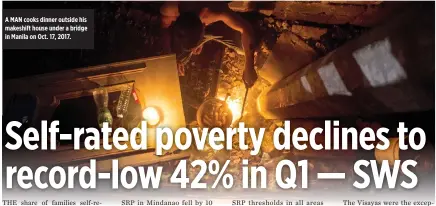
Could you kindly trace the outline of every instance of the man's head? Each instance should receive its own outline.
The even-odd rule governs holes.
[[[177,19],[174,23],[173,28],[173,49],[176,54],[180,54],[184,52],[190,51],[196,48],[199,44],[203,38],[204,34],[204,26],[198,15],[190,12],[181,13]]]

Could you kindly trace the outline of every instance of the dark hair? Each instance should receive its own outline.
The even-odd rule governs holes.
[[[196,13],[188,12],[184,12],[186,13],[181,13],[177,19],[172,26],[172,44],[173,49],[176,54],[180,54],[196,47],[200,42],[203,38],[204,34],[204,27],[199,17]]]

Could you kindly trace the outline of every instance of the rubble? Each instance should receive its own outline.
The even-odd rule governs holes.
[[[292,25],[291,31],[295,34],[301,37],[306,40],[309,39],[320,40],[320,37],[328,32],[326,28],[321,28],[309,26],[297,25]]]
[[[263,14],[267,16],[271,16],[273,13],[274,12],[273,9],[259,9],[259,11],[262,15]]]
[[[234,11],[239,12],[246,12],[253,11],[254,9],[254,2],[248,1],[235,1],[228,3],[229,8]]]
[[[359,26],[375,26],[385,19],[389,15],[393,15],[391,7],[385,7],[386,2],[375,1],[369,2],[341,1],[337,2],[331,1],[311,2],[299,1],[286,1],[284,2],[277,2],[272,15],[280,19],[291,20],[298,20],[308,22],[313,22],[323,24],[351,24]],[[399,5],[396,2],[395,5]]]
[[[256,99],[260,92],[269,86],[265,80],[260,79],[256,83],[250,90],[247,98],[247,102],[244,115],[242,121],[249,127],[260,128],[258,127],[268,128],[267,133],[268,135],[267,140],[262,143],[262,148],[263,152],[255,156],[250,155],[249,151],[244,151],[236,149],[228,152],[224,151],[216,152],[210,149],[200,152],[193,152],[191,159],[203,159],[207,161],[216,159],[224,161],[230,159],[232,163],[229,166],[229,170],[237,179],[241,174],[241,169],[240,164],[243,159],[248,159],[251,166],[261,164],[262,155],[269,152],[273,151],[272,132],[274,121],[263,119],[257,111]],[[226,48],[222,60],[222,67],[224,71],[220,72],[220,79],[217,96],[220,98],[225,98],[229,94],[228,98],[236,104],[236,109],[231,112],[239,112],[242,108],[242,98],[244,97],[245,89],[242,79],[242,75],[245,63],[245,59],[243,55],[237,54],[233,49]],[[238,141],[236,137],[233,142],[234,148],[238,148]],[[193,175],[198,173],[197,168],[192,168]],[[269,164],[272,162],[265,162],[265,164]],[[251,141],[246,143],[250,145]]]
[[[321,1],[322,3],[331,4],[342,4],[359,5],[378,5],[384,2],[385,1]]]
[[[268,28],[272,28],[277,32],[281,33],[282,32],[287,31],[291,28],[290,27],[289,23],[285,20],[274,19],[273,17],[265,17],[263,21],[262,23],[261,21],[261,26],[267,26]]]
[[[295,20],[301,20],[311,22],[315,22],[325,24],[344,24],[350,22],[354,18],[365,10],[365,7],[361,6],[339,5],[341,4],[333,5],[317,2],[303,2],[291,1],[289,2],[277,2],[273,14],[280,19]]]
[[[283,59],[289,59],[285,65],[288,70],[291,64],[295,70],[317,58],[320,49],[326,53],[335,47],[327,45],[330,39],[337,43],[337,39],[344,38],[340,31],[347,34],[347,30],[341,30],[342,27],[321,27],[301,25],[297,21],[293,22],[277,19],[272,16],[263,18],[259,23],[261,30],[266,31],[259,44],[259,46],[255,53],[255,68],[261,73],[268,65],[268,59],[273,58],[272,53],[287,54]],[[273,131],[278,127],[283,127],[283,121],[277,120],[266,120],[258,113],[256,103],[257,96],[264,90],[270,86],[270,82],[266,80],[260,75],[259,79],[249,92],[247,103],[242,121],[249,127],[266,128],[265,137],[261,147],[262,152],[255,156],[251,156],[248,152],[235,149],[229,152],[204,151],[200,156],[198,152],[193,155],[192,159],[204,159],[208,161],[215,159],[222,160],[230,159],[231,163],[228,170],[237,178],[241,176],[240,165],[242,159],[248,158],[251,165],[262,165],[273,168],[282,158],[288,158],[293,153],[277,151],[274,147],[273,142]],[[221,69],[219,75],[219,79],[217,96],[224,98],[229,94],[229,99],[233,100],[237,105],[237,112],[242,108],[242,100],[245,90],[242,80],[242,73],[244,69],[244,57],[230,48],[226,48],[223,55]],[[312,165],[311,170],[328,169]],[[271,181],[269,188],[274,190],[274,185]],[[311,127],[309,123],[304,123],[304,127]],[[197,174],[195,169],[192,170],[193,174]],[[233,144],[238,144],[236,139]],[[208,180],[212,181],[213,177]]]
[[[382,23],[389,18],[394,16],[399,13],[403,12],[406,8],[410,8],[407,6],[407,2],[386,2],[382,5],[372,6],[368,6],[366,10],[352,21],[351,20],[350,24],[368,27],[373,27],[378,25]]]

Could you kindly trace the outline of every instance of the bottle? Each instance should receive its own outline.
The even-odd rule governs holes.
[[[97,89],[93,91],[93,95],[94,99],[97,109],[97,115],[98,123],[101,129],[103,127],[103,123],[107,122],[109,125],[109,127],[112,127],[113,119],[109,109],[108,108],[108,99],[109,99],[107,90],[103,87]]]
[[[121,92],[117,105],[116,109],[117,117],[122,119],[127,112],[128,107],[130,99],[130,96],[132,92],[132,87],[129,85],[127,89]]]

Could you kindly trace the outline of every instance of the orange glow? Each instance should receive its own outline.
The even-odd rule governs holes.
[[[159,113],[157,109],[153,107],[147,107],[143,112],[142,114],[144,119],[146,120],[149,125],[154,126],[158,124],[161,120],[160,114]]]
[[[225,97],[221,97],[223,96],[217,98],[223,101],[226,101],[226,102],[228,106],[232,113],[233,118],[232,119],[232,124],[241,117],[242,103],[241,99],[234,99],[229,97],[227,100],[225,100]]]

